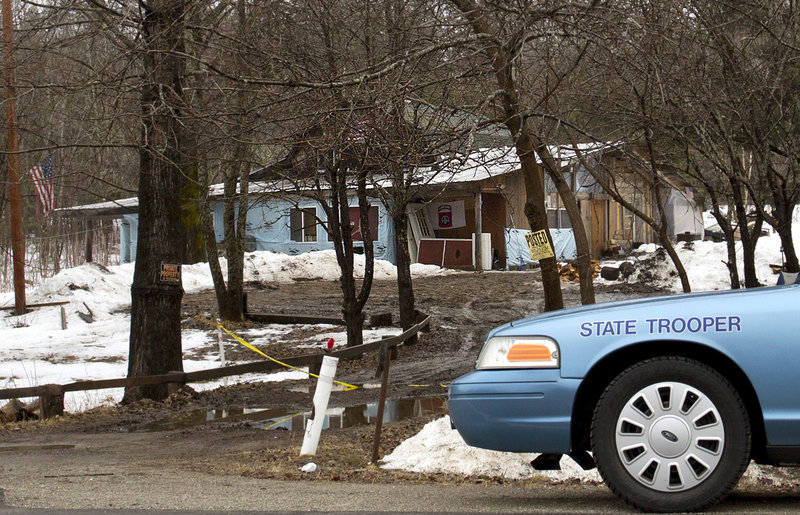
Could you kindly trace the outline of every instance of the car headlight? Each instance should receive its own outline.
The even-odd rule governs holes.
[[[480,354],[476,365],[476,369],[521,368],[559,368],[560,364],[558,344],[553,340],[545,337],[537,336],[533,337],[493,337],[485,344]]]

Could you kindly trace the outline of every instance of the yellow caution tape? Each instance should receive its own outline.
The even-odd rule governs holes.
[[[302,369],[282,362],[267,355],[252,345],[230,331],[220,324],[216,327],[224,331],[238,342],[247,348],[257,353],[267,359],[275,363],[290,369],[307,374],[312,377],[319,378],[319,376],[308,371]],[[332,381],[335,383],[344,386],[346,391],[357,389],[358,386],[335,380]]]
[[[276,421],[268,426],[264,428],[264,430],[268,430],[287,420],[291,419],[303,413],[304,412],[299,412],[292,414],[282,418]]]

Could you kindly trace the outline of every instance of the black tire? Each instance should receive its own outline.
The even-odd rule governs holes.
[[[617,376],[604,391],[596,407],[592,421],[591,444],[598,470],[606,484],[616,495],[629,504],[643,511],[666,512],[701,510],[718,502],[728,494],[738,481],[749,463],[751,442],[749,421],[743,402],[733,386],[718,372],[701,363],[680,357],[659,357],[632,366]]]

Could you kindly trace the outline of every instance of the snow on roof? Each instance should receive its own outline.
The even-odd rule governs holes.
[[[444,163],[439,170],[429,169],[420,173],[420,182],[432,184],[477,182],[513,172],[520,169],[520,161],[514,147],[503,147],[499,148],[487,148],[479,149],[462,158],[455,157]],[[559,166],[566,166],[576,159],[578,152],[588,154],[617,147],[619,143],[591,143],[581,144],[576,147],[556,146],[547,147]],[[536,155],[536,161],[541,164],[541,159]]]
[[[123,199],[106,201],[98,203],[59,208],[54,210],[62,216],[90,215],[99,216],[117,216],[128,213],[136,213],[138,210],[138,197],[132,197]]]
[[[478,182],[510,173],[520,169],[520,162],[514,147],[479,148],[466,156],[452,157],[437,167],[418,168],[415,172],[415,182],[419,184],[438,184]],[[136,212],[138,205],[138,197],[57,209],[63,213],[75,214],[81,212],[88,214],[119,214]],[[581,143],[577,147],[565,146],[551,146],[547,148],[560,166],[566,166],[576,159],[578,152],[589,154],[608,149],[617,148],[620,143]],[[300,194],[311,190],[311,185],[307,187],[285,180],[255,181],[249,183],[248,193],[252,195],[275,194]],[[218,198],[224,196],[224,185],[220,183],[209,187],[209,196]],[[378,181],[377,185],[386,188],[390,187],[390,181]],[[537,155],[537,164],[541,162]]]

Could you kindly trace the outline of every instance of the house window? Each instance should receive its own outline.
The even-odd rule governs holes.
[[[353,241],[363,241],[363,236],[361,224],[361,213],[359,207],[349,207],[349,214],[351,229],[351,234]],[[368,210],[368,215],[370,234],[373,241],[378,240],[378,210],[377,206],[370,206]]]
[[[571,222],[566,210],[563,206],[557,193],[547,193],[546,203],[548,222],[548,227],[554,229],[566,229],[572,227]]]
[[[290,214],[290,218],[291,240],[298,242],[317,242],[317,220],[315,208],[301,208],[299,209],[291,209]]]

